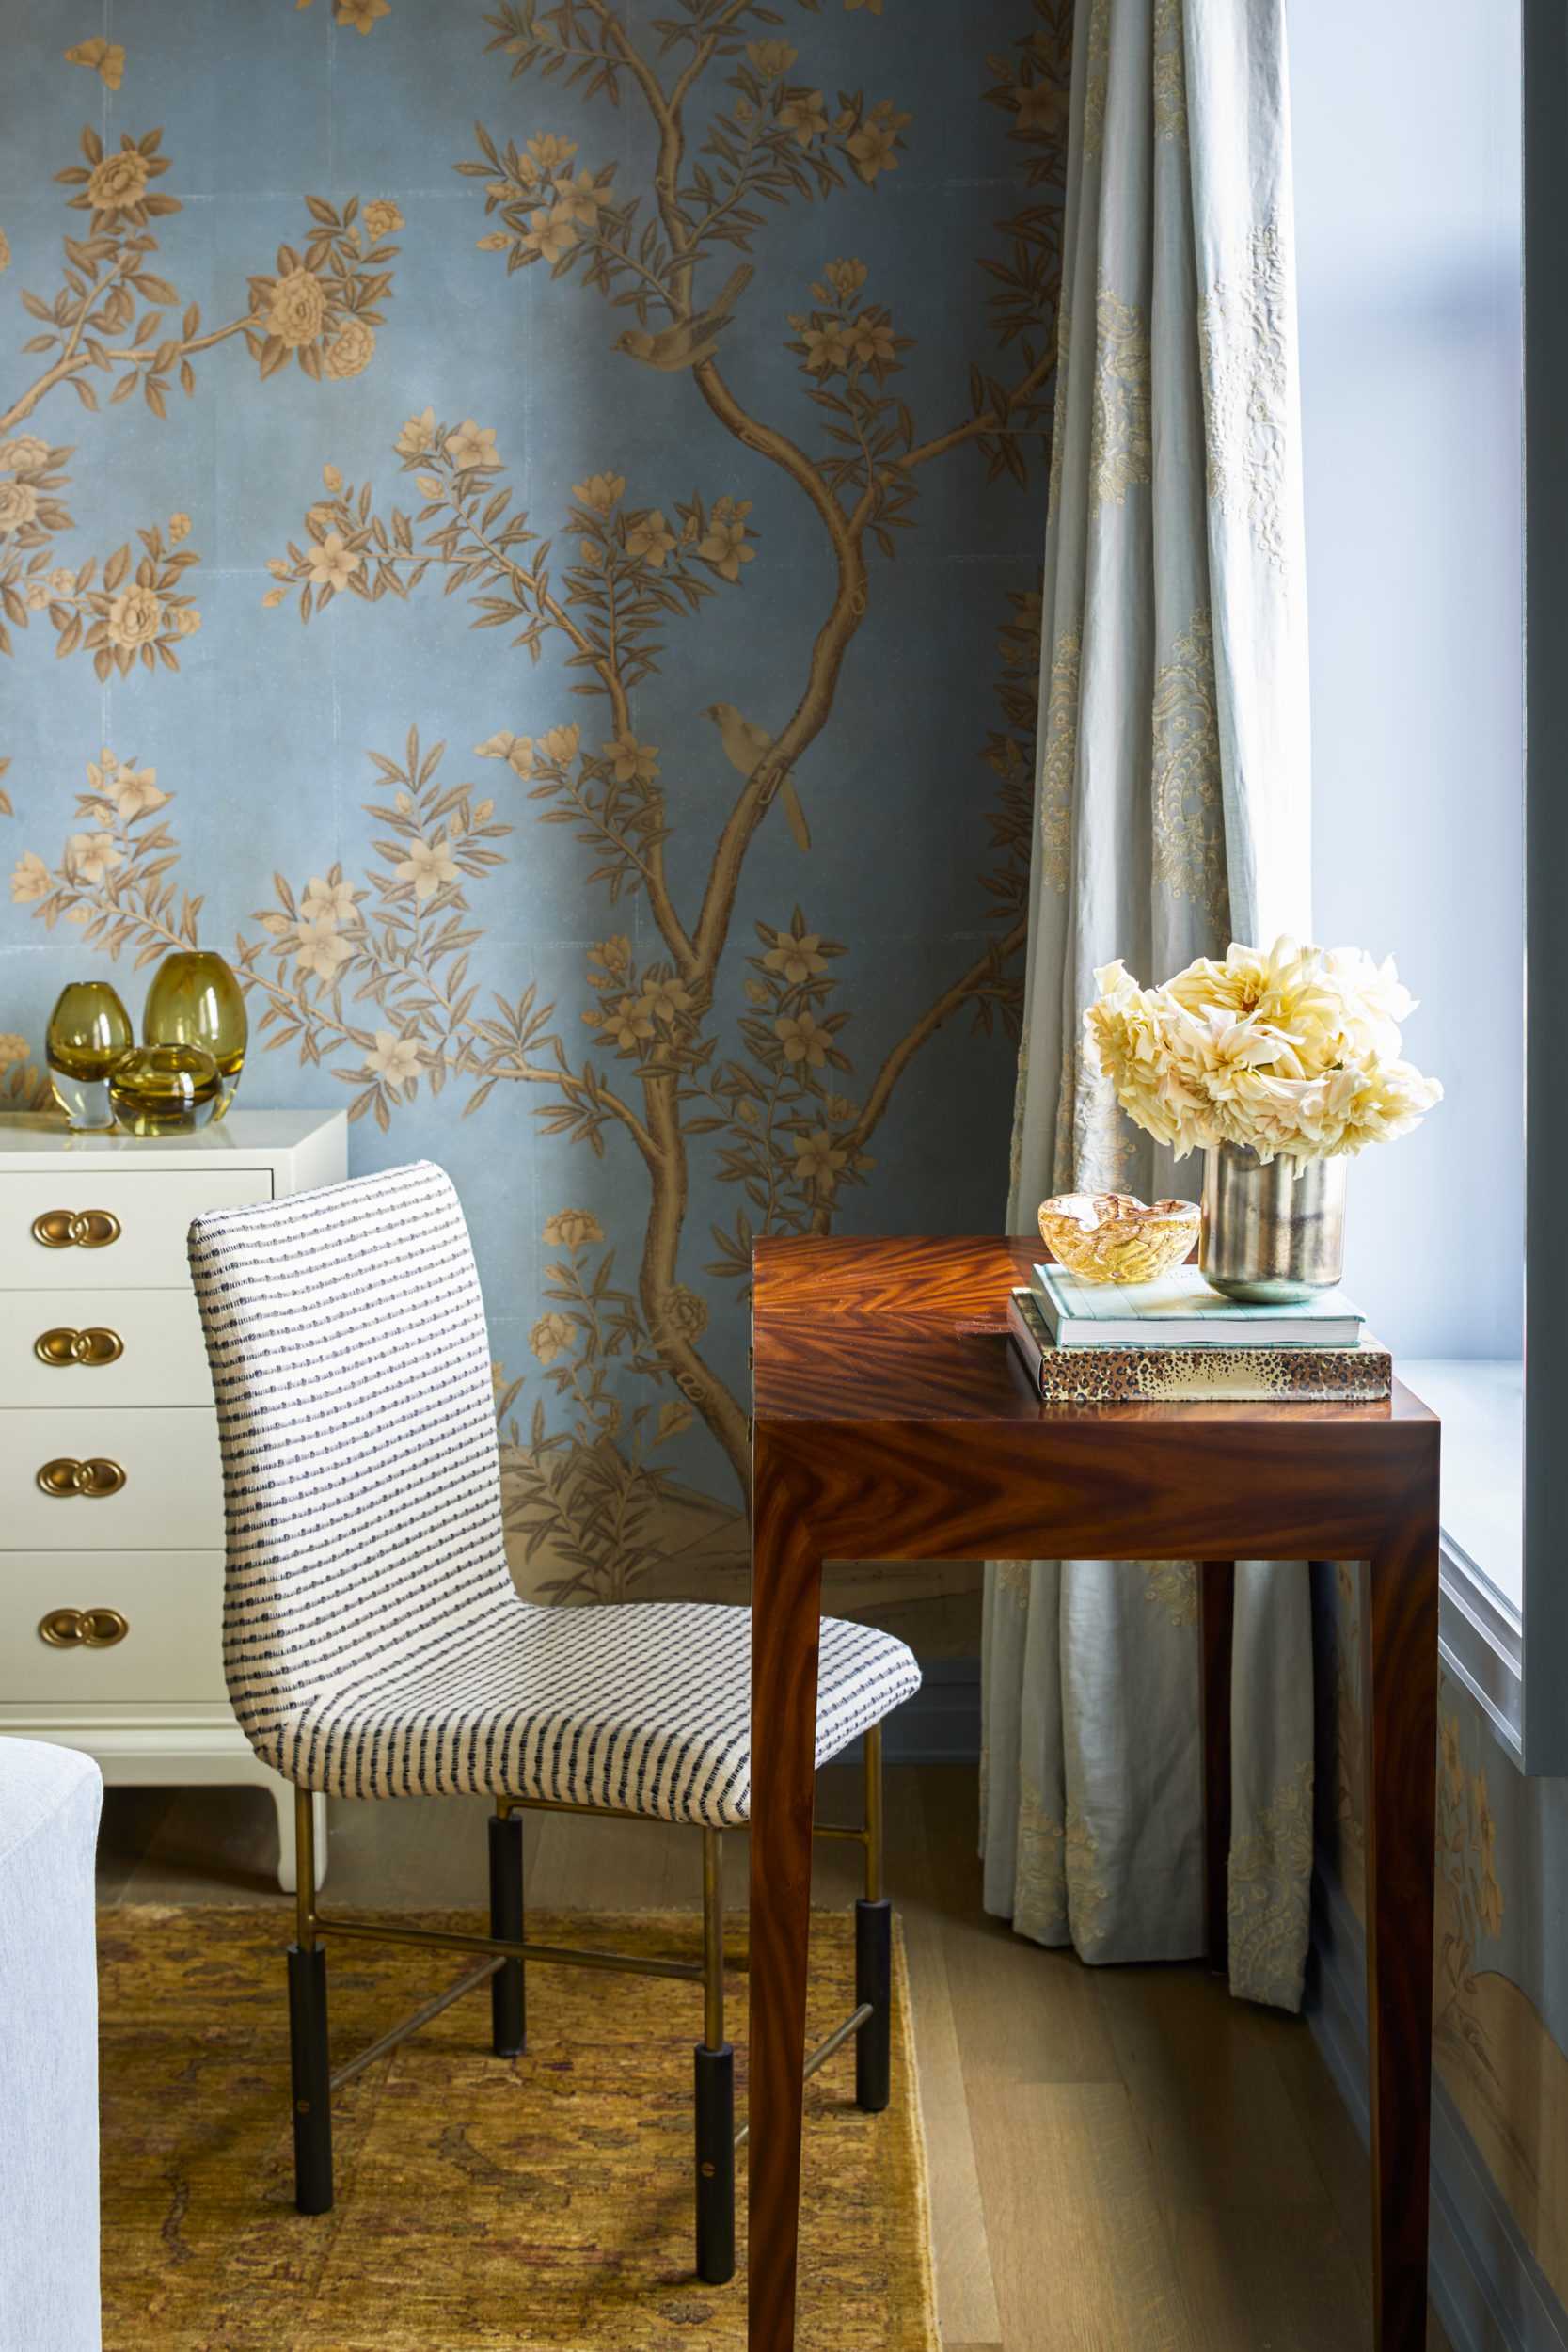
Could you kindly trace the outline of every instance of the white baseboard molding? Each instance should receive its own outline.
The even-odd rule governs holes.
[[[1448,2092],[1438,2079],[1433,2086],[1431,2265],[1431,2298],[1456,2352],[1568,2352],[1568,2319],[1524,2239]],[[1310,2029],[1362,2138],[1369,2139],[1368,2063],[1364,1942],[1359,1922],[1339,1887],[1321,1869],[1314,1877],[1312,1949],[1306,2009]]]

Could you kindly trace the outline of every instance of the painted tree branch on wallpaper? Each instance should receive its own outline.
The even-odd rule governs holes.
[[[610,364],[687,376],[702,415],[800,493],[820,532],[832,580],[782,725],[720,702],[702,713],[735,787],[706,843],[701,884],[684,902],[666,870],[666,845],[687,816],[681,783],[633,725],[633,691],[658,669],[669,637],[766,563],[748,499],[631,485],[607,465],[562,496],[559,532],[542,537],[516,505],[495,428],[427,408],[404,421],[390,451],[419,498],[406,505],[325,464],[323,494],[275,559],[266,599],[318,626],[335,599],[467,594],[470,628],[500,630],[535,663],[554,654],[579,712],[531,737],[493,732],[472,747],[526,787],[538,822],[572,827],[605,910],[605,934],[588,950],[578,1042],[552,1004],[482,995],[471,955],[484,930],[475,908],[513,828],[437,744],[371,755],[381,781],[375,866],[275,883],[234,951],[267,1041],[331,1068],[352,1087],[351,1115],[389,1126],[421,1087],[461,1089],[470,1114],[504,1087],[534,1089],[546,1130],[635,1155],[646,1203],[635,1288],[622,1285],[597,1217],[567,1210],[546,1228],[561,1250],[531,1344],[567,1425],[536,1405],[527,1437],[509,1423],[522,1383],[501,1377],[510,1525],[563,1565],[555,1590],[603,1597],[623,1593],[657,1559],[658,1449],[699,1415],[746,1495],[750,1458],[745,1407],[704,1353],[709,1304],[681,1278],[695,1152],[738,1197],[705,1272],[744,1289],[758,1232],[828,1232],[909,1067],[949,1017],[1017,1025],[1038,639],[1038,597],[1015,596],[999,622],[999,724],[984,749],[997,780],[987,890],[993,938],[916,1013],[857,1095],[837,993],[843,947],[810,922],[810,812],[798,769],[831,722],[841,671],[874,603],[875,569],[914,523],[921,471],[973,450],[992,478],[1025,479],[1027,449],[1049,419],[1053,351],[1071,0],[1035,0],[1035,25],[977,95],[1003,113],[1042,201],[1022,204],[986,262],[999,362],[971,366],[962,413],[924,430],[897,392],[909,342],[856,258],[826,263],[784,337],[822,427],[815,449],[745,405],[723,371],[724,338],[746,300],[763,229],[775,208],[896,173],[911,119],[888,99],[824,92],[792,77],[799,56],[761,0],[681,0],[645,49],[606,0],[524,1],[486,19],[513,73],[647,111],[657,150],[648,187],[630,194],[556,130],[504,142],[476,125],[477,152],[454,167],[482,185],[488,227],[478,242],[512,273],[536,265],[626,314]],[[200,903],[179,893],[168,801],[150,771],[96,762],[61,860],[24,857],[12,888],[49,924],[67,917],[106,952],[146,959],[194,934]],[[354,265],[353,207],[253,288],[250,316],[308,325],[308,279]],[[748,856],[775,803],[800,858],[799,897],[740,940],[735,929]],[[718,984],[740,961],[745,1009],[726,1039],[714,1016]],[[657,937],[639,955],[615,911],[641,892]]]

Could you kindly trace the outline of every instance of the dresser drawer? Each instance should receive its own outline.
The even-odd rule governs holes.
[[[185,1241],[190,1221],[203,1211],[272,1199],[272,1175],[267,1168],[204,1172],[103,1171],[86,1165],[55,1173],[0,1174],[0,1289],[186,1288],[190,1283]]]
[[[0,1297],[0,1407],[31,1406],[76,1409],[107,1406],[183,1406],[210,1407],[213,1400],[204,1344],[194,1291],[185,1290],[26,1291]]]
[[[50,1553],[0,1552],[0,1697],[13,1704],[180,1703],[221,1701],[225,1696],[221,1649],[224,1562],[221,1550],[101,1553],[74,1550]],[[45,1641],[39,1629],[49,1623],[57,1642]]]
[[[209,1408],[27,1408],[0,1413],[0,1545],[21,1550],[99,1551],[160,1545],[221,1549],[224,1541],[221,1470],[214,1412]],[[88,1482],[103,1491],[48,1493],[38,1482],[44,1466],[58,1465],[57,1482],[65,1484],[72,1463],[86,1464]]]

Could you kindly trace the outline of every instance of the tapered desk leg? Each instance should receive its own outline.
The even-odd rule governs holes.
[[[1371,1563],[1366,1620],[1371,1734],[1367,1752],[1366,1892],[1376,2352],[1424,2352],[1427,2322],[1438,1640],[1438,1534],[1434,1462],[1431,1494],[1419,1496],[1408,1520]]]
[[[767,1477],[759,1442],[754,1475],[752,1596],[748,2312],[750,2352],[792,2352],[795,2312],[821,1565],[779,1483]]]
[[[1227,1972],[1228,1867],[1232,1821],[1231,1738],[1231,1680],[1235,1565],[1230,1560],[1200,1563],[1201,1617],[1202,1771],[1204,1832],[1206,1948],[1210,1970],[1222,1975]]]

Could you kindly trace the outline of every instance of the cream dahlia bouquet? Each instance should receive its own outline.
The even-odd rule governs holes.
[[[1265,1163],[1281,1156],[1298,1162],[1357,1152],[1369,1143],[1396,1139],[1411,1131],[1442,1095],[1442,1088],[1402,1057],[1401,1024],[1416,1006],[1388,959],[1380,965],[1359,949],[1324,950],[1282,937],[1267,951],[1233,942],[1223,962],[1200,958],[1161,987],[1141,989],[1118,961],[1096,972],[1100,994],[1085,1014],[1086,1050],[1135,1122],[1180,1156],[1224,1143],[1248,1147]]]

